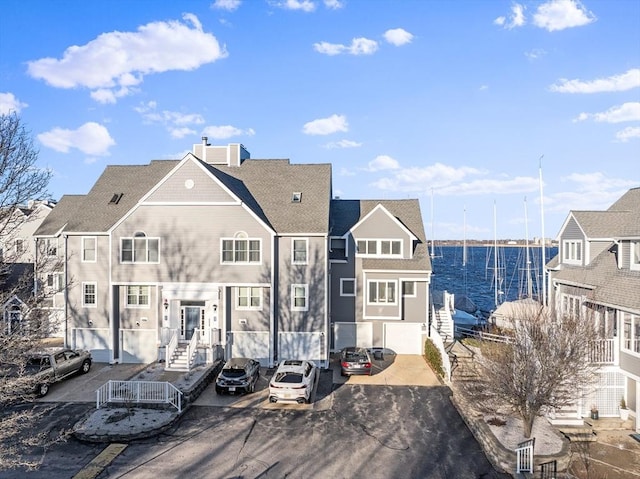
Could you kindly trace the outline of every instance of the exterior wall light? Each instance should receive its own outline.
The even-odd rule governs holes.
[[[168,310],[169,304],[168,300],[165,298],[163,303],[165,311]]]

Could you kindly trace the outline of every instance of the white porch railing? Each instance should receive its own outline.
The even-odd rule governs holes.
[[[196,353],[200,335],[199,333],[200,329],[195,329],[191,338],[187,345],[186,349],[187,359],[187,370],[190,371],[193,364],[195,362],[194,355]]]
[[[608,364],[615,364],[615,339],[602,339],[594,340],[589,354],[589,359],[591,363]]]
[[[168,365],[170,364],[170,361],[178,344],[178,337],[177,330],[172,330],[171,338],[165,349],[165,364]]]
[[[446,351],[443,340],[436,328],[434,324],[431,324],[429,337],[435,346],[439,351],[441,356],[443,369],[445,374],[445,378],[447,382],[451,382],[451,362],[448,354]]]
[[[96,391],[96,409],[108,403],[121,403],[130,404],[134,403],[161,404],[172,404],[180,413],[182,408],[182,392],[169,382],[139,381],[126,381],[110,380]]]
[[[533,473],[534,465],[534,450],[535,438],[519,443],[516,449],[516,473],[520,473],[525,472]]]

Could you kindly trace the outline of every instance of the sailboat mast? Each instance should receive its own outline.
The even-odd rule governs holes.
[[[466,236],[466,207],[464,208],[463,223],[463,256],[462,267],[466,266],[467,258]]]
[[[435,257],[434,244],[435,237],[434,234],[434,206],[433,202],[434,198],[434,194],[433,187],[431,189],[431,251],[430,255],[432,259]]]
[[[545,226],[544,215],[544,209],[543,200],[544,200],[543,191],[542,159],[544,155],[539,158],[539,177],[540,199],[541,225],[541,234],[542,238],[541,243],[542,281],[542,305],[546,307],[546,302],[547,300],[546,295],[547,291],[546,280],[546,272],[545,268],[546,258],[545,259],[546,242],[544,224]]]
[[[493,221],[494,225],[494,287],[494,303],[497,309],[499,303],[498,278],[498,258],[497,235],[496,202],[494,201]]]
[[[532,298],[533,296],[531,277],[531,266],[529,244],[528,222],[527,205],[527,201],[525,196],[524,204],[525,208],[525,234],[526,272],[526,277],[527,297]]]

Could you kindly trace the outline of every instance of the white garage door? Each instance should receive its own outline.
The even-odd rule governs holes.
[[[270,357],[269,352],[269,332],[243,332],[230,332],[227,339],[230,340],[231,353],[226,359],[233,357],[240,357],[251,358],[259,361],[262,366],[268,366]]]
[[[103,362],[107,363],[111,361],[111,340],[109,328],[74,328],[72,331],[71,344],[72,348],[83,349],[90,351],[94,362]]]
[[[339,351],[344,348],[354,346],[367,348],[371,348],[373,345],[373,334],[372,323],[368,322],[347,323],[343,322],[336,322],[334,325],[334,350]]]
[[[121,330],[121,363],[140,363],[145,364],[155,362],[158,358],[157,331],[149,329],[142,329],[138,330]]]
[[[278,334],[278,360],[289,359],[302,359],[311,360],[317,362],[324,361],[326,358],[324,354],[324,337],[321,333],[301,332],[282,332]]]
[[[420,323],[384,323],[384,340],[385,348],[393,350],[397,354],[422,354],[422,328]]]

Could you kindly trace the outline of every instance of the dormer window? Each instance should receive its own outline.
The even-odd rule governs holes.
[[[635,270],[640,270],[640,240],[636,240],[631,242],[630,249],[630,269]]]
[[[294,192],[292,195],[292,203],[300,203],[301,201],[301,197],[302,193],[300,192]]]
[[[570,264],[575,264],[579,265],[582,264],[583,253],[582,248],[582,241],[576,240],[564,240],[563,243],[563,263]]]
[[[356,252],[358,256],[392,257],[402,257],[402,240],[374,239],[359,239],[356,244]]]

